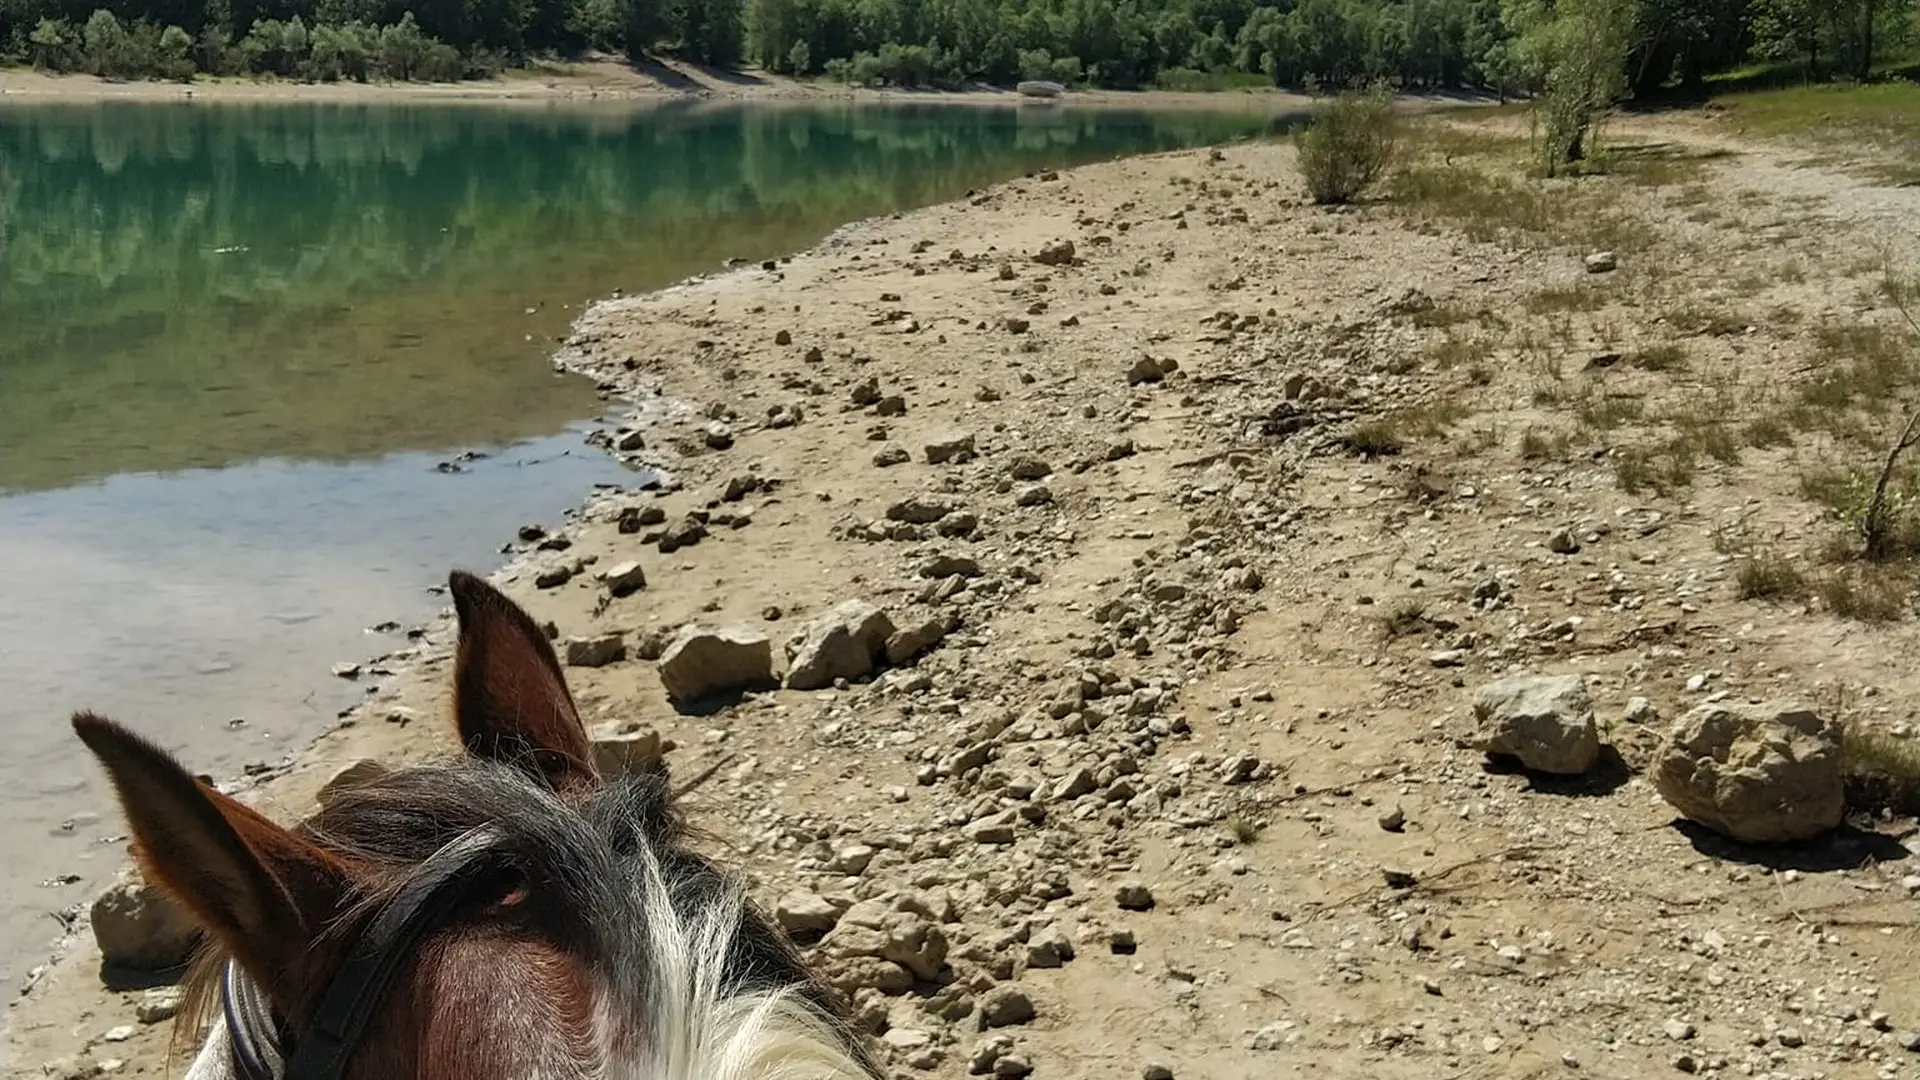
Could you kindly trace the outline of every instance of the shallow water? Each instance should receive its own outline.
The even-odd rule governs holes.
[[[104,784],[64,723],[73,708],[93,708],[130,722],[217,776],[297,748],[359,692],[327,669],[394,646],[367,626],[427,619],[441,606],[429,590],[453,564],[488,569],[519,521],[556,519],[595,483],[635,479],[580,440],[604,407],[584,380],[552,374],[545,360],[583,303],[616,290],[646,291],[737,257],[759,259],[801,248],[848,220],[942,200],[1025,171],[1266,131],[1280,121],[1262,113],[1075,111],[1050,108],[676,106],[610,109],[445,106],[114,105],[0,107],[0,740],[0,800],[8,827],[0,833],[0,975],[19,977],[58,929],[45,914],[85,899],[122,860],[120,825]],[[450,474],[435,465],[468,448],[491,453]]]

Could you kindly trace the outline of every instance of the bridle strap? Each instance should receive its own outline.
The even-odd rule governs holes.
[[[425,861],[409,881],[379,910],[326,990],[308,1024],[293,1041],[283,1069],[278,1069],[284,1045],[258,988],[235,966],[229,965],[222,993],[235,1059],[243,1080],[341,1080],[350,1056],[384,998],[401,964],[413,953],[425,935],[468,899],[480,878],[498,866],[498,831],[484,826],[450,842]]]

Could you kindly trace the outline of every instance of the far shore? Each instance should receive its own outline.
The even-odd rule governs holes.
[[[986,105],[1030,104],[1034,107],[1076,107],[1285,111],[1310,109],[1316,98],[1282,88],[1252,88],[1217,91],[1076,90],[1056,99],[1027,98],[1010,89],[977,87],[954,91],[874,89],[798,80],[756,71],[719,73],[689,65],[652,63],[638,67],[603,59],[570,64],[509,71],[499,78],[452,83],[313,83],[233,77],[200,77],[191,82],[112,80],[81,74],[56,75],[26,68],[0,69],[0,105],[119,102],[276,103],[467,103],[501,105],[640,105],[681,102],[796,104],[853,103]],[[1464,102],[1465,98],[1445,97],[1445,103]]]

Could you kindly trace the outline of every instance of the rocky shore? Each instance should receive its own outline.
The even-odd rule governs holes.
[[[1864,626],[1810,605],[1743,597],[1728,527],[1812,543],[1829,525],[1795,493],[1788,451],[1752,450],[1668,491],[1626,490],[1615,461],[1654,432],[1577,425],[1539,389],[1591,382],[1654,404],[1695,395],[1731,370],[1786,379],[1816,346],[1806,320],[1690,334],[1647,308],[1656,289],[1729,308],[1828,304],[1866,277],[1847,249],[1883,228],[1890,203],[1836,172],[1817,208],[1768,194],[1787,165],[1765,147],[1709,160],[1683,185],[1629,189],[1654,238],[1597,264],[1581,246],[1472,240],[1459,224],[1384,205],[1334,212],[1307,206],[1284,144],[1246,144],[1033,175],[940,207],[849,226],[809,252],[594,306],[557,359],[634,408],[604,446],[663,477],[657,489],[599,492],[567,521],[526,526],[496,580],[552,628],[607,765],[712,775],[692,797],[700,823],[856,1008],[899,1076],[1227,1078],[1300,1072],[1332,1077],[1733,1074],[1784,1078],[1913,1076],[1920,1067],[1920,985],[1909,969],[1916,868],[1897,814],[1839,824],[1838,727],[1903,736],[1915,680],[1910,626]],[[16,1076],[165,1075],[170,993],[103,969],[84,926],[11,1011],[9,1054]],[[282,819],[302,814],[342,772],[447,754],[448,621],[439,622],[408,653],[359,665],[368,700],[299,759],[249,782],[247,797]],[[1817,213],[1827,227],[1772,241],[1813,270],[1759,298],[1718,293],[1757,220]],[[131,884],[101,910],[114,950],[178,953],[166,918]],[[1683,339],[1693,361],[1684,374],[1605,361]],[[1574,287],[1617,290],[1571,317],[1536,298]],[[1706,230],[1684,217],[1695,185],[1727,218]],[[1677,122],[1645,133],[1680,146],[1709,135]],[[1531,366],[1530,329],[1563,364],[1553,374]],[[1459,351],[1491,311],[1485,354]],[[1742,803],[1755,783],[1792,799]]]

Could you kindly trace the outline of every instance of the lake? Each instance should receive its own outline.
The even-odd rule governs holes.
[[[758,260],[804,248],[847,221],[939,201],[1030,171],[1271,131],[1282,121],[1262,111],[1161,113],[1026,107],[665,105],[649,107],[125,104],[0,106],[0,740],[0,794],[8,827],[0,832],[0,976],[19,979],[59,931],[49,914],[86,900],[123,861],[122,827],[107,787],[65,723],[74,708],[94,708],[155,736],[197,770],[225,776],[299,748],[360,692],[327,668],[393,649],[402,639],[369,627],[429,619],[442,604],[430,590],[454,564],[489,570],[521,521],[556,521],[595,484],[641,480],[582,441],[607,408],[584,379],[554,374],[547,360],[584,304],[615,291],[648,291],[739,258]]]

